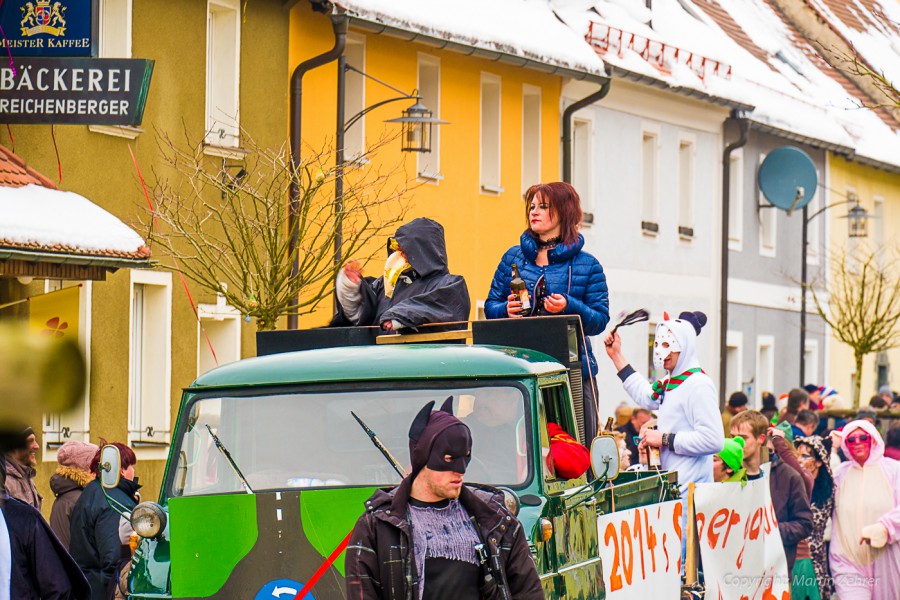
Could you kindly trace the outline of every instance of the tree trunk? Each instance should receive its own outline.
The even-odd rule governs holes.
[[[853,408],[858,409],[860,405],[861,385],[862,374],[864,354],[856,352],[854,354],[855,359],[856,377],[854,378],[853,395]]]

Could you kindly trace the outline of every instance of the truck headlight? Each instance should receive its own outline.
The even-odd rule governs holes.
[[[165,527],[167,521],[166,514],[157,503],[148,501],[138,504],[133,510],[131,514],[131,524],[135,532],[143,538],[156,538]]]

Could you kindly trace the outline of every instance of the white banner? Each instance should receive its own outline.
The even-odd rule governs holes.
[[[742,485],[738,483],[702,483],[696,485],[694,499],[700,550],[706,587],[706,597],[717,600],[780,600],[790,598],[790,586],[785,555],[770,495],[768,476]]]
[[[671,501],[598,516],[599,540],[599,553],[602,561],[607,600],[622,600],[652,598],[656,600],[678,600],[680,593],[681,545],[683,504],[679,501]]]

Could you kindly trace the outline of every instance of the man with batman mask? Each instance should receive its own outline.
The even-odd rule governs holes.
[[[360,600],[412,599],[417,600],[543,599],[544,595],[523,529],[518,521],[504,506],[502,493],[491,487],[463,485],[463,477],[471,459],[472,438],[469,428],[452,414],[452,397],[448,397],[439,411],[432,412],[434,401],[427,403],[413,420],[409,435],[411,473],[395,488],[387,492],[379,490],[365,503],[365,513],[358,519],[346,551],[346,577],[348,597]]]

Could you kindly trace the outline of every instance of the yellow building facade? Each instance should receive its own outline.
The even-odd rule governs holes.
[[[889,253],[900,251],[900,173],[881,169],[831,154],[829,158],[829,182],[831,204],[855,196],[871,218],[867,222],[867,238],[858,242],[872,249],[883,248]],[[832,331],[828,344],[827,377],[828,385],[835,388],[848,404],[852,401],[852,394],[855,378],[860,377],[860,406],[865,406],[881,385],[886,384],[896,391],[900,386],[900,348],[894,348],[882,353],[874,353],[866,356],[861,373],[856,373],[852,348],[838,340]],[[848,248],[849,243],[847,219],[843,218],[851,204],[838,206],[828,211],[829,219],[831,251],[837,251]]]
[[[147,202],[141,189],[131,151],[152,192],[157,176],[173,177],[161,161],[159,141],[165,135],[180,143],[188,136],[197,143],[206,139],[203,156],[215,169],[225,163],[240,164],[245,131],[261,146],[279,148],[286,142],[288,91],[286,77],[288,49],[287,16],[280,1],[253,2],[246,6],[238,0],[99,0],[109,28],[100,30],[107,56],[153,59],[155,65],[141,128],[70,125],[47,125],[11,125],[12,142],[4,126],[2,141],[33,168],[55,180],[58,162],[62,170],[61,189],[76,192],[115,215],[146,239]],[[220,362],[255,355],[255,327],[194,284],[169,271],[120,269],[102,281],[81,282],[81,345],[88,357],[89,379],[86,405],[64,415],[45,415],[44,423],[33,423],[41,444],[36,481],[44,500],[44,515],[49,516],[53,497],[48,482],[56,467],[56,448],[67,439],[121,441],[134,448],[138,459],[136,470],[145,500],[157,498],[183,389],[215,363],[208,348],[212,344]],[[80,282],[36,279],[27,286],[5,275],[4,291],[17,297],[31,296]],[[22,311],[0,311],[0,319],[28,318]],[[227,121],[225,135],[217,135],[216,120]],[[154,260],[164,262],[161,249],[151,248]]]
[[[478,318],[478,308],[487,296],[494,271],[503,253],[517,241],[527,226],[522,193],[533,183],[560,180],[560,98],[563,76],[438,47],[432,43],[410,41],[388,33],[378,33],[351,19],[345,52],[348,64],[409,94],[418,89],[427,107],[449,124],[437,126],[432,154],[401,154],[399,138],[380,151],[364,169],[404,162],[406,177],[412,184],[407,220],[425,216],[440,222],[445,228],[450,271],[466,277],[473,308],[471,318]],[[304,144],[317,149],[334,139],[336,127],[337,65],[336,61],[308,72],[303,79],[302,137]],[[305,1],[291,8],[290,68],[330,49],[335,42],[328,16],[312,12]],[[400,125],[383,122],[399,116],[413,101],[390,103],[366,114],[362,133],[358,125],[348,131],[345,143],[348,159],[359,145],[398,133]],[[398,95],[374,80],[347,73],[346,121],[362,108]],[[331,316],[330,307],[322,307],[318,313],[301,320],[301,326],[321,325]],[[367,266],[366,273],[377,277],[383,267],[379,253]],[[485,140],[491,130],[497,133],[496,140]],[[495,163],[484,155],[494,153]]]

